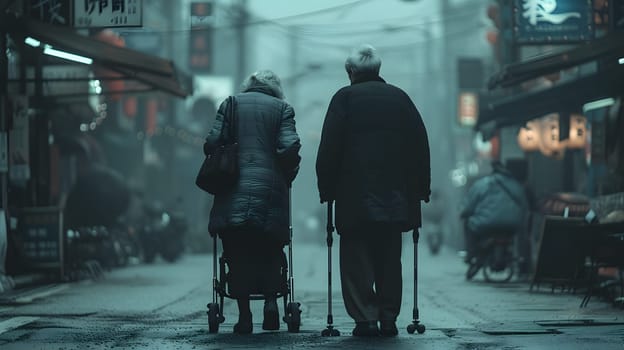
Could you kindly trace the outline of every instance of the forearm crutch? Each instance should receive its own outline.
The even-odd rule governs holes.
[[[327,206],[327,236],[328,258],[328,304],[327,327],[322,331],[321,336],[339,336],[340,332],[333,327],[332,302],[332,256],[333,234],[334,229],[333,222],[333,201],[328,201]]]
[[[413,230],[414,261],[414,290],[413,294],[414,299],[413,312],[413,319],[412,323],[407,326],[407,332],[412,335],[416,330],[420,334],[425,333],[425,326],[419,322],[418,297],[418,284],[417,280],[418,274],[418,251],[419,231],[418,227]]]

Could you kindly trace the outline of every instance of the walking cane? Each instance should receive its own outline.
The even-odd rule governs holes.
[[[332,253],[333,237],[332,235],[334,230],[333,221],[333,201],[328,201],[327,206],[327,235],[328,257],[328,304],[327,327],[322,331],[321,336],[339,336],[340,332],[334,328],[333,324],[332,305],[332,272],[331,274],[332,266]]]
[[[412,323],[407,326],[407,332],[412,335],[416,330],[420,334],[425,333],[425,326],[419,322],[418,297],[418,284],[417,280],[418,272],[418,251],[419,231],[418,227],[413,230],[414,257],[414,294],[413,319]]]

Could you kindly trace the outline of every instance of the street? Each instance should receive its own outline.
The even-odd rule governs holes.
[[[3,350],[22,349],[145,349],[310,348],[373,349],[386,347],[396,349],[624,349],[624,311],[594,298],[585,309],[578,308],[583,293],[551,292],[550,286],[531,293],[527,282],[513,282],[497,286],[482,282],[480,274],[471,283],[464,280],[465,266],[453,251],[444,248],[438,256],[431,256],[423,245],[419,251],[419,301],[421,322],[428,328],[424,334],[408,334],[405,329],[412,317],[412,241],[405,240],[403,252],[404,286],[403,307],[397,323],[399,328],[399,337],[373,339],[352,337],[353,322],[345,313],[339,289],[338,243],[333,246],[334,324],[341,333],[341,337],[321,337],[320,332],[326,327],[327,305],[327,247],[307,242],[293,245],[294,256],[295,300],[302,303],[301,333],[288,333],[284,322],[278,332],[261,331],[262,301],[253,302],[254,334],[243,336],[232,334],[232,327],[237,318],[235,302],[227,298],[224,313],[226,319],[216,334],[209,334],[205,306],[211,299],[212,255],[186,255],[179,263],[171,264],[160,261],[118,269],[106,273],[100,280],[42,286],[3,295],[0,310],[0,346]]]

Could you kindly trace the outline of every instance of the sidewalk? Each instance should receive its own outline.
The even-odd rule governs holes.
[[[432,328],[469,328],[478,324],[508,321],[509,318],[526,321],[545,320],[567,320],[615,318],[624,316],[624,310],[602,301],[598,295],[593,296],[587,307],[579,308],[585,292],[580,290],[574,294],[557,290],[552,292],[549,284],[542,284],[540,289],[529,291],[530,281],[515,281],[499,284],[485,282],[480,271],[471,282],[465,280],[466,266],[456,251],[444,246],[438,255],[431,255],[423,243],[419,247],[418,278],[418,291],[420,318]],[[295,298],[307,301],[302,307],[303,316],[310,316],[320,323],[326,323],[327,299],[327,246],[305,241],[299,242],[293,244],[293,271],[295,283]],[[397,322],[408,324],[412,321],[413,293],[413,244],[407,234],[402,250],[403,274],[403,305]],[[0,293],[0,303],[8,303],[21,294],[35,288],[58,285],[59,281],[52,281],[44,274],[30,274],[12,277],[14,288]],[[334,322],[345,322],[351,328],[352,320],[345,313],[340,290],[339,249],[340,240],[336,237],[332,251],[332,274]],[[211,264],[211,260],[206,256],[207,263]]]
[[[350,336],[355,323],[346,314],[340,290],[339,261],[339,238],[333,248],[333,307],[334,325],[341,333],[340,337],[320,337],[327,324],[327,246],[297,241],[293,246],[293,265],[295,283],[294,300],[301,303],[301,332],[288,333],[283,323],[278,332],[262,331],[262,301],[253,301],[254,333],[248,336],[231,334],[237,315],[235,301],[226,298],[223,312],[226,318],[217,334],[209,334],[205,306],[212,298],[212,255],[187,255],[175,264],[160,263],[116,269],[106,273],[103,279],[27,288],[10,306],[0,307],[0,342],[3,348],[20,350],[35,348],[51,349],[118,348],[155,349],[295,348],[376,349],[382,347],[398,349],[543,349],[556,347],[568,349],[622,349],[621,341],[624,336],[624,311],[593,298],[587,308],[578,308],[583,295],[557,292],[551,294],[550,287],[529,293],[529,283],[517,282],[495,285],[483,282],[479,274],[474,281],[466,281],[464,275],[466,267],[454,251],[445,248],[438,256],[431,256],[424,245],[419,250],[419,301],[420,320],[427,328],[425,334],[408,334],[405,327],[412,322],[413,293],[412,271],[412,243],[407,238],[403,251],[403,304],[398,320],[399,336],[391,339],[364,339]],[[2,336],[2,321],[7,330]]]
[[[624,311],[600,300],[597,296],[593,296],[587,308],[578,308],[584,295],[582,291],[575,294],[567,292],[551,291],[550,286],[544,285],[539,290],[529,291],[530,283],[518,281],[499,284],[485,283],[480,272],[472,281],[465,281],[466,266],[454,250],[444,247],[439,254],[434,256],[429,253],[424,244],[419,247],[418,278],[418,291],[420,319],[429,329],[458,329],[475,328],[483,330],[494,327],[498,329],[506,327],[511,329],[526,327],[527,323],[546,322],[577,322],[583,320],[624,322]],[[294,263],[295,280],[299,282],[299,290],[309,295],[313,293],[318,297],[325,296],[314,305],[315,309],[326,310],[327,270],[327,247],[307,245],[304,247],[295,245],[296,257]],[[404,279],[403,304],[397,323],[401,325],[408,325],[412,320],[413,294],[413,246],[410,240],[405,239],[403,251],[403,275]],[[354,324],[345,313],[340,292],[340,285],[338,263],[339,239],[333,247],[334,262],[333,271],[335,323],[344,323],[344,330],[351,330]],[[324,322],[324,314],[315,312],[318,320]],[[305,286],[300,284],[305,278]],[[315,263],[303,264],[306,261]]]

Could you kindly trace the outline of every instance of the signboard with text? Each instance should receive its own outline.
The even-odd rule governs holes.
[[[459,94],[458,107],[458,121],[461,126],[473,127],[477,123],[479,108],[479,101],[477,93],[473,92],[468,92],[464,91]]]
[[[71,25],[71,0],[29,0],[28,5],[30,18],[36,19],[46,23],[67,26]]]
[[[592,0],[513,0],[513,28],[515,41],[519,44],[541,44],[572,43],[591,40],[594,34],[593,9]]]
[[[210,73],[212,69],[213,23],[214,19],[213,14],[213,2],[192,2],[190,10],[191,20],[191,27],[189,47],[189,68],[194,73]]]
[[[49,269],[58,269],[63,275],[64,255],[63,221],[62,210],[58,207],[33,207],[21,209],[18,215],[17,240],[20,244],[21,251],[29,266],[36,268]]]
[[[77,28],[132,27],[142,26],[142,0],[28,0],[28,12],[30,17],[39,20],[43,22],[58,25],[73,26]]]
[[[74,0],[73,14],[74,20],[74,27],[79,28],[112,27],[125,27],[142,26],[142,0]]]

